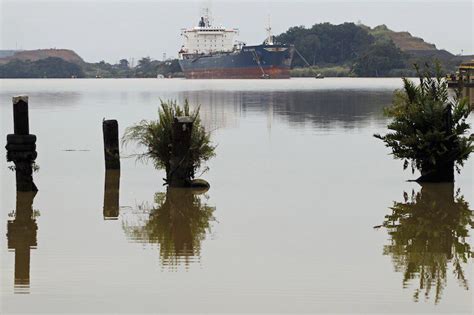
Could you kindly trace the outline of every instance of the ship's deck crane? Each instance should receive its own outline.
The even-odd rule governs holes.
[[[297,47],[294,47],[295,51],[301,59],[305,62],[308,67],[312,66],[308,63],[308,62],[296,48]]]
[[[256,50],[252,50],[252,53],[257,64],[262,72],[262,78],[267,78],[271,77],[267,74],[265,72],[262,66],[261,67],[260,59],[255,51]]]

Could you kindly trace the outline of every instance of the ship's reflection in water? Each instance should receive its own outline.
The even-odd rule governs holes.
[[[186,91],[179,94],[178,98],[181,103],[188,98],[190,103],[201,105],[201,116],[205,126],[211,130],[226,127],[236,127],[239,123],[240,116],[255,113],[265,113],[269,124],[275,119],[287,121],[290,126],[297,127],[307,124],[319,129],[330,129],[336,125],[346,129],[364,127],[374,121],[385,121],[383,114],[383,108],[391,104],[393,94],[393,90],[367,91],[340,90],[286,91],[222,91],[205,90],[201,91]]]
[[[415,301],[419,300],[421,294],[426,299],[434,298],[434,302],[438,303],[442,297],[443,291],[447,285],[447,276],[450,266],[460,285],[467,290],[469,289],[465,269],[472,256],[471,248],[468,242],[469,229],[474,227],[471,209],[458,190],[454,195],[454,184],[423,184],[421,190],[417,194],[413,191],[411,196],[404,192],[404,202],[395,202],[391,208],[391,214],[387,215],[382,226],[387,228],[390,239],[390,244],[384,247],[383,253],[392,257],[395,271],[403,273],[403,287],[406,288],[414,284],[415,288],[413,296]]]
[[[192,263],[200,261],[200,255],[201,243],[210,232],[211,224],[215,219],[213,215],[215,208],[205,204],[206,195],[189,189],[168,188],[166,193],[156,193],[153,205],[142,204],[136,213],[124,216],[123,227],[128,238],[136,242],[155,244],[159,245],[161,265],[168,269],[174,269],[181,265],[187,267]]]
[[[8,249],[15,252],[15,264],[14,279],[15,293],[29,293],[30,283],[30,250],[36,248],[37,244],[37,224],[35,218],[37,216],[37,212],[33,210],[33,202],[36,192],[22,192],[18,191],[16,198],[16,210],[9,215],[15,218],[8,221],[7,226]]]

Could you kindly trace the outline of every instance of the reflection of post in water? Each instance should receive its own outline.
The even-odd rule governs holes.
[[[29,288],[30,278],[30,249],[36,247],[37,243],[36,237],[37,233],[37,226],[32,207],[33,202],[36,192],[17,192],[15,219],[8,221],[7,228],[8,248],[15,251],[15,288]]]
[[[140,226],[128,227],[124,225],[124,228],[127,234],[134,239],[150,243],[158,243],[160,246],[160,257],[163,265],[172,266],[179,265],[183,260],[186,266],[191,262],[193,257],[200,255],[201,241],[205,239],[206,233],[210,231],[210,222],[214,220],[213,214],[215,208],[201,203],[201,197],[193,192],[193,190],[180,188],[168,188],[167,193],[157,193],[155,196],[155,205],[150,211],[147,220]]]
[[[454,194],[454,186],[451,182],[441,184],[423,184],[420,192],[412,194],[411,199],[405,192],[405,202],[397,202],[391,207],[392,213],[387,216],[382,226],[388,229],[392,244],[384,246],[384,255],[391,255],[396,271],[404,273],[403,284],[404,288],[413,280],[418,279],[418,287],[414,293],[415,302],[419,300],[419,296],[423,291],[426,299],[430,298],[433,289],[436,303],[440,301],[443,290],[447,284],[447,277],[448,264],[452,265],[453,271],[461,286],[468,290],[468,284],[463,268],[468,261],[472,254],[469,244],[466,240],[470,228],[474,226],[468,204],[459,193]]]
[[[120,177],[120,169],[107,169],[105,175],[104,199],[103,214],[105,220],[116,220],[119,215],[119,199]]]

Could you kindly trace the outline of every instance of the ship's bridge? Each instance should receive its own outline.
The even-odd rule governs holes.
[[[195,54],[207,54],[215,52],[229,52],[234,50],[234,36],[238,34],[238,29],[229,29],[222,27],[214,27],[210,25],[209,20],[205,17],[202,16],[198,26],[190,29],[182,29],[181,34],[185,40],[182,49],[182,53]]]

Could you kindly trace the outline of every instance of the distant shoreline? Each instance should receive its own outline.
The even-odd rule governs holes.
[[[332,79],[401,79],[405,77],[399,76],[374,77],[364,76],[329,76],[321,78],[316,78],[312,76],[293,76],[287,79],[187,79],[184,77],[158,78],[154,78],[146,77],[147,78],[135,77],[129,78],[119,77],[95,78],[91,77],[73,78],[40,78],[42,77],[34,78],[30,77],[26,78],[0,78],[0,80],[145,80],[155,80],[159,81],[174,80],[201,81],[225,80],[228,81],[249,80],[256,81],[281,81],[293,79],[313,79],[317,80]],[[407,76],[404,78],[417,78],[414,76]]]

